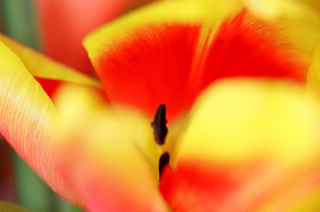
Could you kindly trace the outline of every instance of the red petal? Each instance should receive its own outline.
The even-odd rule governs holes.
[[[150,116],[153,115],[159,104],[164,103],[170,108],[168,116],[171,117],[177,114],[181,111],[181,107],[185,98],[186,84],[191,67],[194,54],[199,34],[199,27],[193,26],[173,25],[175,26],[161,26],[163,27],[150,26],[142,29],[136,32],[135,36],[123,43],[119,43],[115,45],[112,51],[106,53],[96,68],[97,72],[104,84],[110,98],[113,101],[125,102],[147,111]]]
[[[267,24],[254,18],[244,11],[234,18],[225,22],[221,27],[215,38],[209,50],[207,60],[203,72],[202,85],[206,85],[211,81],[219,78],[244,76],[276,78],[286,78],[298,81],[304,81],[307,68],[297,50],[289,41],[280,36],[280,30],[273,26]]]
[[[168,107],[168,118],[172,119],[191,106],[194,100],[202,90],[215,80],[227,77],[239,77],[243,76],[260,77],[287,78],[297,81],[305,81],[306,67],[297,51],[278,32],[276,28],[248,16],[246,12],[241,12],[231,20],[225,21],[201,59],[205,63],[194,66],[194,58],[199,38],[200,26],[177,24],[147,25],[134,30],[133,35],[127,36],[127,40],[115,41],[98,61],[96,69],[112,101],[123,102],[137,107],[145,111],[151,116],[159,104],[166,103]]]

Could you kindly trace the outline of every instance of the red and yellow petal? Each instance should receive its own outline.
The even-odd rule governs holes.
[[[106,91],[110,97],[111,101],[124,103],[136,107],[145,112],[151,117],[159,104],[166,103],[168,108],[168,118],[171,119],[180,114],[186,107],[185,103],[188,98],[187,88],[190,74],[194,61],[195,55],[198,50],[200,41],[205,41],[210,30],[218,25],[222,17],[226,16],[238,9],[238,5],[232,1],[227,1],[223,3],[217,1],[213,3],[209,1],[178,1],[170,2],[164,1],[136,11],[96,31],[85,40],[85,46],[94,65],[98,75],[104,84]],[[204,33],[202,28],[207,19],[212,26]]]
[[[303,87],[289,81],[283,81],[239,79],[233,79],[220,82],[212,86],[200,97],[192,111],[188,126],[177,146],[176,151],[171,153],[173,155],[171,163],[173,170],[167,169],[161,179],[160,188],[169,205],[178,211],[187,211],[190,207],[203,211],[249,211],[268,208],[284,211],[304,204],[313,193],[319,191],[320,187],[319,158],[320,118],[319,104],[311,94],[306,93]]]
[[[167,103],[169,120],[176,117],[191,106],[201,91],[217,79],[247,76],[252,77],[285,78],[301,82],[305,82],[308,67],[311,58],[306,56],[298,46],[288,38],[286,33],[282,33],[283,27],[263,21],[251,15],[245,10],[239,11],[239,5],[232,1],[222,2],[200,2],[179,1],[160,3],[138,11],[127,16],[98,30],[85,40],[85,45],[97,72],[105,87],[112,101],[124,103],[135,106],[151,115],[160,103]],[[208,15],[208,7],[213,8]],[[136,98],[133,94],[137,94],[140,98]]]
[[[205,52],[201,53],[202,61],[194,69],[190,79],[190,85],[188,90],[190,105],[205,88],[216,81],[221,79],[228,78],[248,77],[259,78],[286,79],[302,83],[306,82],[307,75],[312,55],[307,56],[297,45],[289,39],[287,34],[283,32],[283,28],[273,23],[261,20],[254,16],[245,9],[234,16],[229,18],[225,18],[224,22],[220,25],[213,38],[207,45]]]
[[[52,102],[43,90],[40,85],[32,76],[25,66],[21,59],[15,54],[4,44],[0,41],[0,53],[1,61],[0,66],[1,72],[0,79],[1,83],[0,96],[0,118],[1,122],[0,127],[0,132],[10,144],[25,161],[56,191],[68,199],[77,203],[78,199],[72,189],[66,186],[59,176],[55,167],[54,156],[55,152],[52,149],[61,138],[61,128],[59,116]]]
[[[248,0],[244,0],[245,5],[251,13],[260,18],[265,20],[281,29],[280,33],[286,36],[287,39],[297,47],[302,55],[306,58],[308,66],[308,77],[307,81],[309,86],[315,91],[318,92],[319,76],[319,50],[320,32],[319,34],[320,26],[320,6],[318,1],[310,0],[305,1],[299,0],[285,0],[281,1],[269,0],[256,1]]]
[[[74,83],[88,85],[98,87],[100,86],[98,82],[91,78],[82,74],[75,70],[52,60],[29,48],[3,35],[0,35],[0,40],[16,54],[21,59],[28,70],[31,74],[37,78],[37,80],[41,85],[49,96],[53,96],[56,91],[61,83],[61,81]]]

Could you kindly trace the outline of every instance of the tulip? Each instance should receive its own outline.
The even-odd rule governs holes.
[[[320,209],[319,192],[320,109],[317,88],[318,61],[317,42],[319,37],[317,12],[310,9],[308,5],[300,2],[295,5],[305,9],[303,15],[265,1],[265,5],[277,9],[276,15],[268,13],[268,8],[257,9],[251,1],[162,1],[138,10],[95,31],[86,38],[84,44],[102,85],[1,35],[0,52],[1,85],[0,94],[0,131],[18,153],[55,191],[68,200],[91,211],[292,211],[316,211]],[[67,85],[60,89],[54,99],[50,99],[34,78],[39,77],[65,81]],[[108,100],[102,96],[100,90],[107,92]],[[295,24],[304,27],[302,32]]]

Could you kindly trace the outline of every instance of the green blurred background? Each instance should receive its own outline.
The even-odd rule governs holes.
[[[11,161],[12,179],[13,182],[8,182],[8,188],[2,190],[6,190],[6,194],[1,194],[0,197],[2,201],[8,201],[29,209],[36,212],[77,212],[82,210],[66,202],[59,197],[39,179],[39,177],[35,174],[29,168],[11,149],[6,143],[0,140],[0,149],[6,150],[2,152],[1,151],[0,164],[5,163],[3,159],[8,152]],[[35,49],[41,50],[41,46],[39,42],[39,32],[37,26],[37,17],[35,17],[34,6],[32,0],[0,0],[0,20],[1,32]],[[7,173],[0,173],[0,175],[4,175]]]

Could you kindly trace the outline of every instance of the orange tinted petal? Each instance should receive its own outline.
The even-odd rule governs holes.
[[[65,64],[75,68],[85,73],[92,74],[93,72],[91,65],[85,52],[81,44],[82,40],[86,34],[100,25],[123,13],[127,9],[129,2],[128,0],[78,0],[64,1],[66,0],[37,0],[36,4],[39,17],[40,31],[43,44],[44,52],[51,57]]]

